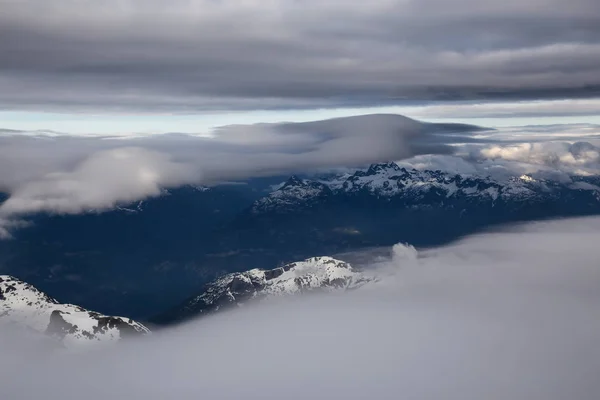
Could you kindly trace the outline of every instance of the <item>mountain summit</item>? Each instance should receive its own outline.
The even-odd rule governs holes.
[[[430,170],[420,170],[403,168],[393,162],[371,164],[366,170],[360,170],[348,175],[322,180],[303,180],[293,177],[284,185],[264,198],[257,200],[252,208],[253,213],[299,211],[308,208],[312,208],[326,200],[343,199],[351,199],[357,196],[366,196],[400,202],[404,205],[417,207],[440,206],[446,207],[458,202],[501,203],[519,204],[525,202],[534,203],[538,202],[559,201],[579,197],[588,204],[600,204],[600,188],[592,177],[573,177],[573,181],[569,182],[535,179],[527,175],[501,180],[483,176],[466,176]]]
[[[271,270],[255,269],[245,272],[228,274],[206,285],[203,292],[191,298],[169,312],[155,319],[156,323],[165,324],[181,321],[193,317],[212,313],[251,302],[263,300],[274,297],[292,295],[318,291],[341,291],[354,289],[376,280],[353,269],[348,263],[329,257],[313,257],[300,262],[291,263]]]
[[[150,333],[148,329],[142,325],[130,319],[103,315],[71,304],[62,304],[30,285],[11,276],[0,275],[0,321],[11,322],[50,336],[56,339],[66,347],[73,347],[87,343],[116,341],[129,336],[136,336]]]

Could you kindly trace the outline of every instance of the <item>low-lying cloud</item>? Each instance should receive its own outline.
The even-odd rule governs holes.
[[[583,171],[584,169],[589,167],[597,169],[600,164],[600,148],[595,146],[588,142],[577,142],[572,144],[564,143],[526,143],[517,145],[505,146],[499,146],[497,145],[483,148],[475,156],[485,159],[496,160],[518,161],[531,164],[549,166],[558,168],[565,166],[576,168]]]
[[[600,175],[600,130],[594,125],[563,125],[503,128],[496,130],[473,130],[465,126],[426,124],[397,115],[376,114],[302,123],[235,125],[217,128],[208,136],[175,133],[169,134],[118,136],[95,136],[9,131],[0,134],[0,191],[10,196],[0,206],[0,237],[10,237],[10,230],[23,225],[21,217],[38,212],[74,214],[90,211],[101,211],[161,193],[163,189],[189,184],[210,184],[253,177],[361,167],[372,162],[395,160],[408,167],[503,179],[524,174],[568,182],[573,175]]]
[[[423,170],[437,170],[464,175],[472,175],[489,176],[500,180],[525,174],[536,177],[562,181],[570,181],[572,176],[588,176],[600,174],[600,126],[581,124],[577,125],[564,125],[509,127],[466,135],[462,134],[445,137],[446,142],[454,147],[453,155],[425,154],[401,161],[401,165]]]
[[[74,213],[112,208],[116,205],[160,194],[161,189],[188,184],[210,184],[226,180],[347,166],[362,165],[368,163],[409,157],[420,153],[447,152],[451,149],[440,143],[428,125],[397,115],[369,115],[304,123],[264,124],[245,126],[230,126],[216,129],[211,138],[184,134],[151,135],[127,138],[118,137],[32,136],[9,133],[0,136],[0,190],[11,195],[0,207],[0,219],[9,220],[13,217],[39,212]]]
[[[128,203],[145,197],[160,195],[161,186],[175,186],[199,180],[185,164],[172,161],[167,154],[138,147],[124,147],[101,151],[91,154],[71,170],[64,172],[49,172],[38,179],[23,183],[12,191],[9,199],[0,206],[0,210],[6,214],[25,214],[40,211],[49,211],[59,213],[78,213],[90,210],[101,210],[119,203]]]
[[[392,257],[381,258],[371,267],[387,276],[380,283],[340,295],[301,297],[258,305],[191,322],[181,327],[160,331],[143,340],[127,342],[110,349],[74,355],[41,350],[0,330],[0,387],[6,400],[39,398],[56,399],[104,399],[110,397],[160,399],[285,399],[398,399],[466,399],[561,400],[568,398],[596,400],[600,392],[600,322],[597,317],[600,298],[600,276],[599,259],[600,219],[590,218],[566,221],[538,223],[468,238],[451,246],[415,252],[411,247],[397,246]]]

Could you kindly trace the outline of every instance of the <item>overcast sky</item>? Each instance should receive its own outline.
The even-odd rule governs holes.
[[[595,0],[508,0],[504,2],[472,0],[378,0],[366,2],[305,0],[106,0],[101,2],[81,0],[0,0],[0,110],[10,129],[84,129],[102,124],[104,131],[135,130],[177,130],[196,131],[228,122],[222,112],[245,112],[232,117],[237,122],[251,122],[264,116],[268,121],[319,119],[337,114],[298,114],[299,110],[366,108],[401,105],[422,107],[438,101],[433,108],[398,109],[418,118],[513,117],[521,112],[522,101],[539,101],[523,108],[523,115],[542,119],[551,116],[576,116],[584,120],[599,114],[600,76],[600,8]],[[160,118],[171,113],[195,115],[200,127],[177,120]],[[505,104],[472,111],[472,103],[488,103],[492,101]],[[552,101],[580,99],[567,105]],[[270,110],[269,114],[252,114],[258,110]],[[41,113],[67,114],[59,118]],[[507,106],[515,112],[506,114]]]
[[[0,0],[0,190],[12,197],[0,207],[0,227],[13,224],[12,216],[39,211],[78,213],[90,209],[102,209],[160,193],[160,189],[188,183],[205,183],[273,173],[287,173],[410,158],[411,166],[470,169],[474,159],[487,175],[489,165],[506,167],[512,173],[532,173],[549,168],[565,174],[598,174],[599,168],[598,134],[600,123],[600,8],[597,0],[506,0],[502,2],[475,0],[376,0],[372,1],[320,0]],[[486,126],[535,125],[579,123],[556,131],[546,126],[541,133],[550,144],[537,144],[540,133],[528,128],[506,133],[513,139],[468,137],[439,139],[416,121],[385,115],[326,121],[331,118],[375,113],[402,114],[419,120],[465,122]],[[469,147],[475,139],[490,146],[485,150]],[[462,159],[449,157],[461,144]],[[129,136],[130,141],[104,137],[118,135]],[[579,140],[589,143],[583,146],[570,147]],[[561,161],[548,166],[547,159]]]

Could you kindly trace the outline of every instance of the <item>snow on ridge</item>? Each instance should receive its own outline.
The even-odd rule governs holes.
[[[234,306],[241,306],[250,301],[260,301],[275,297],[285,296],[317,291],[343,291],[358,288],[377,279],[354,270],[348,263],[329,257],[313,257],[303,261],[291,263],[271,270],[255,269],[244,272],[227,274],[206,285],[204,292],[188,301],[177,310],[175,320],[188,318],[188,317],[216,312],[223,308]]]
[[[429,170],[406,169],[393,162],[372,165],[367,169],[357,171],[353,174],[345,174],[326,179],[310,180],[293,177],[279,188],[255,203],[252,209],[254,213],[273,210],[282,211],[296,207],[301,204],[305,207],[328,195],[367,193],[376,197],[391,198],[397,196],[411,197],[417,200],[431,193],[441,198],[453,198],[464,197],[495,201],[499,199],[510,200],[535,199],[550,192],[550,187],[556,187],[541,179],[535,179],[527,175],[511,178],[501,182],[488,176],[465,176]],[[580,189],[592,190],[591,186],[579,185]]]
[[[265,292],[270,295],[289,294],[297,293],[308,290],[333,287],[338,288],[347,288],[359,285],[366,279],[362,274],[355,272],[349,264],[329,257],[315,257],[303,261],[290,264],[282,268],[283,272],[277,277],[267,281],[267,288]]]
[[[114,342],[128,336],[148,334],[149,330],[141,324],[127,318],[107,316],[70,304],[62,304],[31,285],[27,283],[8,275],[0,275],[0,320],[13,323],[53,337],[68,348],[77,347],[85,344]]]
[[[304,180],[292,175],[282,186],[265,197],[256,201],[252,207],[252,211],[256,213],[270,209],[274,206],[277,208],[285,208],[286,205],[293,207],[299,201],[308,202],[321,196],[326,196],[331,194],[331,190],[326,184],[315,181]]]

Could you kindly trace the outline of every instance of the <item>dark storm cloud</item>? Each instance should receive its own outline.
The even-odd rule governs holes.
[[[467,0],[442,1],[438,0],[410,1],[381,0],[372,2],[269,0],[208,1],[108,1],[98,2],[63,0],[50,2],[38,0],[17,1],[0,1],[0,107],[7,109],[91,111],[96,110],[164,110],[186,112],[220,109],[305,108],[352,105],[380,105],[418,99],[456,100],[461,99],[587,97],[600,95],[600,7],[592,0],[557,1],[549,0],[495,2]]]

